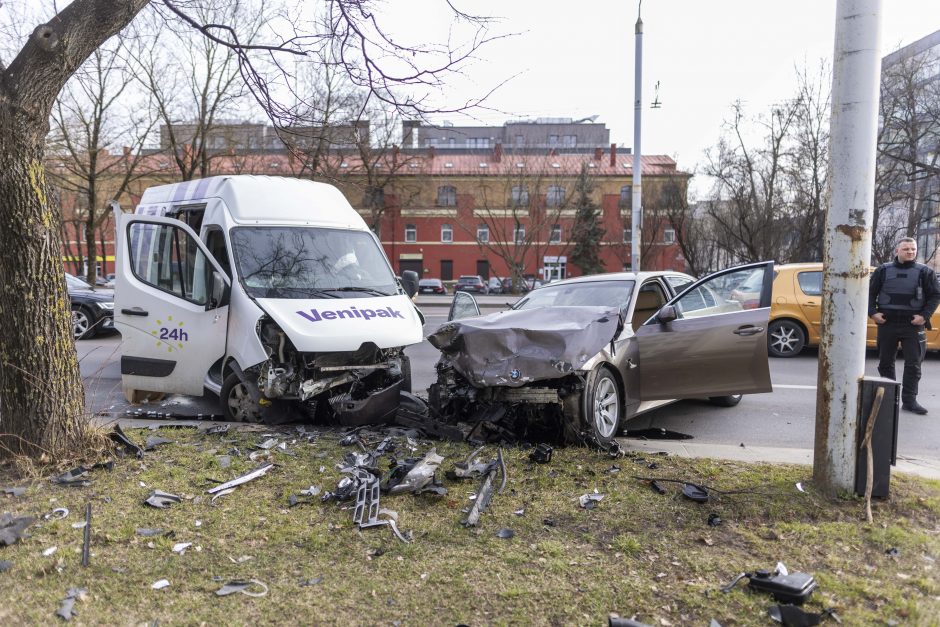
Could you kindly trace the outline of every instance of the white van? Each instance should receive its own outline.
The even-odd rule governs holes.
[[[399,390],[410,391],[410,365],[403,347],[422,341],[423,318],[410,299],[418,285],[413,272],[399,283],[377,238],[336,187],[306,180],[260,176],[222,176],[148,188],[133,215],[117,212],[115,322],[123,337],[121,367],[124,394],[132,403],[155,393],[203,394],[205,388],[219,395],[228,420],[277,422],[324,412],[345,424],[379,422],[396,411]]]

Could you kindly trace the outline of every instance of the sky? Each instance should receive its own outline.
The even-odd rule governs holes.
[[[640,8],[644,25],[642,143],[643,154],[664,154],[675,158],[681,169],[693,172],[704,159],[704,150],[717,142],[733,101],[742,100],[748,112],[756,114],[796,94],[796,69],[817,66],[821,58],[832,64],[837,0],[646,0]],[[486,45],[446,94],[455,102],[481,94],[508,79],[486,102],[490,110],[475,110],[476,123],[499,125],[508,119],[547,117],[582,118],[595,115],[611,130],[611,141],[629,147],[633,145],[635,28],[638,0],[576,2],[553,0],[456,0],[457,7],[497,18],[491,30],[518,34]],[[881,56],[940,29],[940,0],[882,0]],[[412,10],[398,16],[406,24],[398,27],[403,33],[418,32],[428,35],[439,29],[427,16],[417,19],[419,5],[429,0],[407,0]],[[650,109],[658,81],[661,107]],[[440,119],[462,124],[468,121],[450,115]]]

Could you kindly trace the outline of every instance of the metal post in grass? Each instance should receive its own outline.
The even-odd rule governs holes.
[[[837,0],[832,91],[829,196],[823,254],[822,333],[819,354],[814,462],[814,481],[827,493],[852,490],[858,449],[856,444],[860,381],[864,374],[868,279],[871,248],[879,96],[881,0]]]

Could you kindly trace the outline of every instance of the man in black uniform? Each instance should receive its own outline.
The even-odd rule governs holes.
[[[940,289],[935,272],[930,268],[915,261],[917,254],[917,245],[914,239],[905,237],[900,240],[896,248],[894,261],[881,266],[871,275],[868,313],[878,326],[877,333],[879,357],[879,374],[883,377],[896,380],[895,365],[897,346],[901,344],[904,357],[904,368],[902,384],[902,408],[917,414],[926,414],[928,410],[917,402],[918,384],[921,377],[921,364],[926,352],[925,327],[930,329],[930,318],[940,302]]]

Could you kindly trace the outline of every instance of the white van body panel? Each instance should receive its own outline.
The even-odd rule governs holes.
[[[412,302],[405,294],[386,297],[343,299],[286,300],[280,299],[258,299],[258,304],[281,326],[299,352],[329,352],[356,351],[366,341],[374,343],[380,348],[389,348],[414,344],[422,341],[422,325]]]

